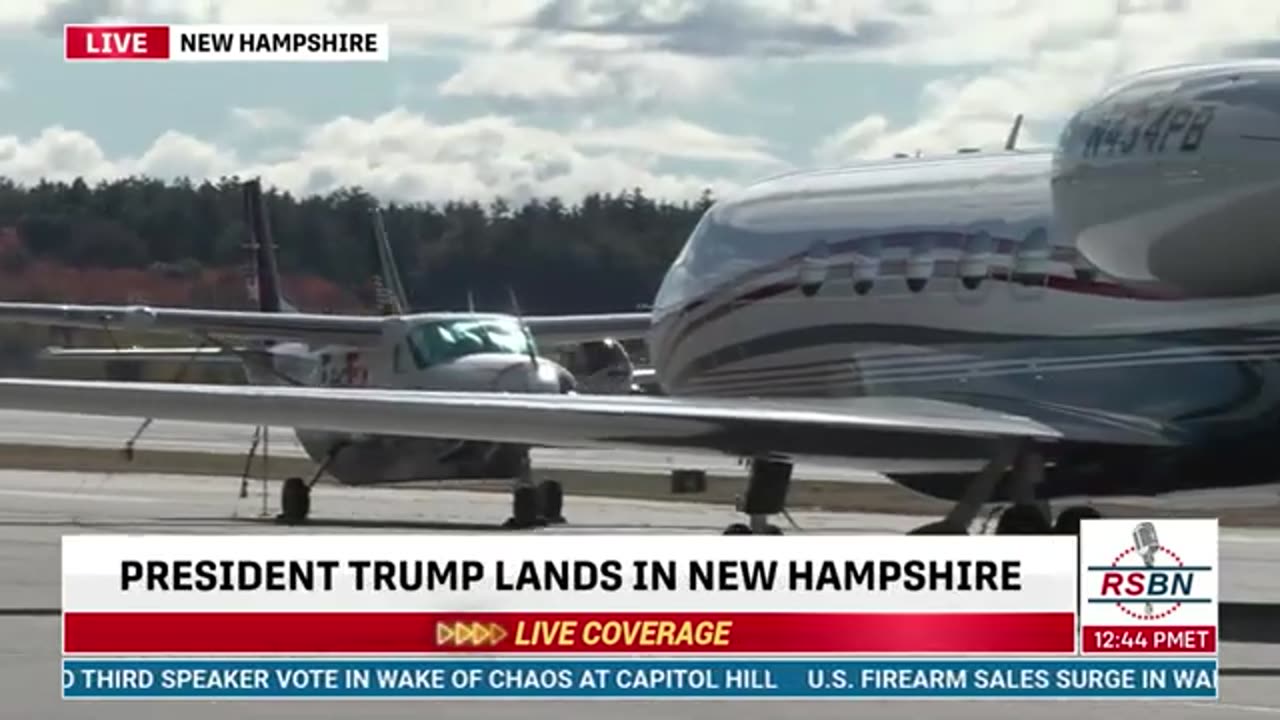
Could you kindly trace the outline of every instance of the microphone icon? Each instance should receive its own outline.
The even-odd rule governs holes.
[[[1152,522],[1144,522],[1137,525],[1133,532],[1134,547],[1141,557],[1145,566],[1149,568],[1154,567],[1155,554],[1159,547],[1158,535]],[[1146,615],[1153,615],[1153,605],[1148,602],[1145,606]]]

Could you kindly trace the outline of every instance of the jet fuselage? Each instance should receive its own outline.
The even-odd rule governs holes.
[[[1074,413],[1115,413],[1182,433],[1188,444],[1179,452],[1092,452],[1066,446],[1059,450],[1045,491],[1049,496],[1153,493],[1204,482],[1204,472],[1220,474],[1221,485],[1250,484],[1280,468],[1280,325],[1274,321],[1280,298],[1280,97],[1280,62],[1263,62],[1165,69],[1128,79],[1073,116],[1052,152],[1012,152],[890,161],[772,178],[719,202],[706,213],[671,268],[655,300],[650,346],[658,379],[668,395],[826,397],[902,395],[948,400],[1069,422]],[[949,497],[961,487],[946,475],[921,475],[916,488]]]

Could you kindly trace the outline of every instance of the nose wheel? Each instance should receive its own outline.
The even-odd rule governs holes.
[[[785,511],[785,503],[791,479],[792,463],[771,459],[758,458],[751,461],[746,492],[741,501],[739,509],[748,516],[748,522],[731,524],[723,531],[723,535],[783,535],[782,530],[768,521],[769,517]]]
[[[512,515],[504,522],[503,527],[510,529],[527,529],[566,523],[563,513],[563,487],[558,481],[548,480],[534,484],[531,463],[526,450],[520,461],[520,468],[515,478],[512,493]]]

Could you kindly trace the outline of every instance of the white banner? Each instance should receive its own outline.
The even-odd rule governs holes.
[[[612,535],[459,535],[67,536],[63,538],[63,607],[65,612],[192,611],[536,611],[951,612],[1073,612],[1077,604],[1076,539],[1070,536],[634,536]]]

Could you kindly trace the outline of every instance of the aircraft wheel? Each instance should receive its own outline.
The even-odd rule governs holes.
[[[305,521],[309,514],[311,489],[301,477],[288,477],[283,484],[281,492],[281,510],[280,519],[290,525],[299,524]]]
[[[757,534],[770,535],[783,535],[782,529],[772,524],[767,524],[761,533]]]
[[[543,526],[547,523],[539,515],[539,494],[536,487],[519,487],[513,491],[513,512],[511,517],[504,523],[504,527],[511,529],[525,529]]]
[[[1082,520],[1089,519],[1102,519],[1102,514],[1094,508],[1089,506],[1072,506],[1059,513],[1053,528],[1054,534],[1078,535],[1080,530]]]
[[[723,531],[722,535],[748,535],[752,534],[750,527],[743,523],[735,523],[730,525]]]
[[[1020,505],[1012,506],[1001,513],[996,529],[996,535],[1033,535],[1050,534],[1054,531],[1041,509],[1032,505]]]
[[[560,482],[552,480],[547,480],[539,484],[537,489],[541,508],[541,516],[550,524],[562,524],[566,523],[563,513],[563,489]]]
[[[944,520],[940,520],[920,526],[908,532],[907,535],[968,535],[967,529],[957,527]]]

